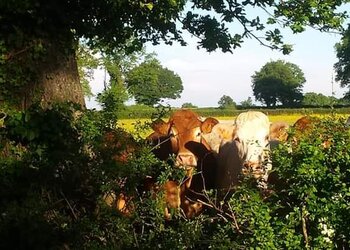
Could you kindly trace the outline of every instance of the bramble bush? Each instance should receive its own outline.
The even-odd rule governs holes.
[[[136,140],[135,149],[125,162],[112,159],[119,151],[124,152],[126,144],[121,129],[112,127],[114,114],[108,122],[108,114],[101,111],[80,110],[72,104],[52,106],[45,110],[35,107],[23,112],[0,110],[6,116],[0,126],[0,194],[0,249],[204,249],[348,249],[350,244],[348,229],[350,222],[350,134],[342,119],[331,116],[323,119],[295,142],[292,130],[290,140],[273,151],[274,174],[279,178],[275,185],[270,184],[268,195],[261,191],[250,178],[244,178],[225,203],[218,201],[215,190],[208,190],[209,205],[202,215],[187,220],[179,210],[173,210],[171,220],[164,219],[164,207],[163,194],[144,191],[140,186],[147,175],[154,176],[159,185],[169,179],[181,181],[184,173],[157,159],[150,153],[150,147],[141,140]],[[134,210],[126,217],[103,201],[104,194],[111,190],[117,194],[121,192],[132,199]],[[111,132],[115,137],[112,141],[122,142],[120,146],[106,144],[105,135]]]

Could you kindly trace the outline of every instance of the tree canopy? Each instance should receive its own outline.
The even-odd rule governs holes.
[[[302,105],[305,106],[313,106],[317,107],[322,106],[344,105],[348,105],[349,104],[349,100],[347,98],[343,98],[337,99],[336,97],[332,96],[326,96],[320,93],[308,92],[309,93],[305,93],[302,100]]]
[[[302,71],[297,65],[281,60],[278,60],[267,63],[257,72],[252,76],[252,86],[255,99],[262,102],[268,106],[276,106],[277,103],[280,103],[285,106],[292,106],[300,102],[302,98],[302,91],[301,89],[305,81],[304,75]]]
[[[321,5],[317,0],[297,1],[283,1],[249,0],[240,2],[216,0],[204,1],[167,0],[161,1],[126,1],[116,0],[108,1],[78,0],[46,1],[32,0],[28,1],[10,0],[0,2],[0,76],[0,98],[23,104],[22,107],[26,107],[36,100],[46,104],[59,101],[72,101],[84,105],[83,93],[79,79],[75,53],[79,39],[84,39],[90,48],[96,48],[111,55],[115,50],[123,48],[128,52],[139,50],[148,40],[154,44],[178,42],[185,46],[183,30],[198,38],[198,47],[211,51],[219,49],[225,52],[231,51],[241,45],[245,39],[254,38],[260,43],[288,54],[292,50],[291,46],[285,43],[281,33],[276,24],[283,27],[290,27],[294,33],[302,32],[305,26],[312,26],[322,31],[339,30],[347,16],[344,11],[338,11],[337,8],[348,1],[323,1]],[[257,8],[267,13],[267,18],[249,15],[250,8]],[[232,29],[231,23],[241,24],[241,29]]]
[[[166,68],[163,68],[160,63],[157,59],[154,58],[144,62],[132,69],[127,73],[126,80],[127,87],[131,95],[133,95],[137,103],[142,104],[150,105],[154,105],[164,98],[174,99],[179,98],[181,93],[183,90],[182,81],[180,77],[172,71]]]
[[[346,95],[350,101],[350,25],[348,25],[348,29],[344,32],[343,36],[340,42],[336,44],[335,49],[336,47],[336,55],[338,59],[338,63],[337,61],[334,66],[336,73],[336,80],[341,82],[340,83],[341,87],[348,87],[349,89],[348,93]]]
[[[139,48],[146,40],[157,44],[162,40],[170,44],[174,41],[184,42],[181,30],[185,29],[195,36],[200,37],[199,46],[211,51],[219,48],[225,51],[229,51],[234,47],[239,46],[243,38],[249,37],[256,31],[265,30],[270,25],[278,22],[290,27],[295,33],[303,31],[306,25],[310,25],[322,30],[339,29],[346,16],[345,12],[337,11],[337,7],[348,1],[324,1],[321,6],[316,0],[308,0],[301,3],[293,1],[273,1],[259,0],[255,1],[249,0],[241,2],[223,1],[178,1],[170,0],[145,2],[139,1],[95,1],[91,0],[81,1],[76,0],[70,1],[55,1],[43,2],[38,0],[26,1],[11,0],[5,1],[0,5],[2,12],[1,31],[8,36],[2,38],[7,42],[14,41],[17,36],[23,35],[23,41],[16,41],[19,43],[41,37],[59,38],[70,43],[72,38],[83,37],[88,39],[90,45],[105,46],[110,49],[117,48],[124,45],[132,49]],[[251,7],[257,7],[264,10],[269,6],[271,14],[267,20],[262,20],[258,17],[249,17],[247,9]],[[272,26],[271,30],[267,30],[265,39],[273,46],[281,45],[280,33]],[[243,33],[232,34],[226,25],[237,20],[243,27]],[[198,11],[211,11],[203,14],[197,14]],[[132,43],[125,42],[132,38]],[[190,8],[185,8],[186,2]]]

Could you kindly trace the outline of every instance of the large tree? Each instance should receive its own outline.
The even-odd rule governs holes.
[[[107,53],[112,53],[117,48],[126,47],[127,52],[140,49],[145,42],[150,41],[157,44],[163,41],[169,45],[176,41],[185,44],[182,35],[182,29],[199,38],[198,46],[211,51],[218,49],[227,52],[241,45],[244,39],[253,37],[267,46],[282,50],[286,53],[290,52],[291,47],[283,43],[280,31],[274,26],[276,22],[289,27],[295,32],[302,32],[305,26],[310,25],[323,30],[339,29],[345,17],[345,13],[337,12],[335,8],[348,1],[324,1],[320,5],[318,0],[294,1],[283,1],[249,0],[240,2],[215,0],[205,1],[165,0],[159,1],[107,0],[50,0],[46,1],[38,0],[9,0],[0,2],[0,76],[0,98],[11,102],[22,109],[37,101],[46,106],[55,101],[71,101],[79,103],[84,106],[83,91],[80,83],[75,53],[79,38],[85,38],[88,46],[100,49]],[[265,20],[247,15],[247,10],[251,7],[257,7],[263,10],[269,9],[270,17]],[[228,28],[228,23],[236,22],[242,25],[242,29],[233,31]],[[186,2],[189,7],[184,11]]]
[[[154,58],[147,60],[131,70],[127,74],[126,81],[127,87],[129,91],[134,97],[137,103],[142,104],[150,105],[150,106],[154,105],[164,98],[174,99],[179,98],[181,93],[183,90],[182,80],[177,74],[172,71],[168,69],[163,67],[157,59]]]
[[[257,100],[262,102],[268,106],[276,106],[277,103],[280,103],[285,106],[292,106],[298,103],[302,100],[302,87],[305,82],[303,71],[296,65],[282,60],[278,60],[267,63],[257,72],[252,76],[252,83],[253,93],[256,99]]]
[[[344,33],[342,38],[340,42],[336,44],[335,49],[336,47],[336,55],[338,59],[338,63],[337,61],[334,66],[336,73],[336,80],[340,82],[341,87],[348,87],[349,91],[346,93],[346,97],[350,100],[350,23],[347,30]]]

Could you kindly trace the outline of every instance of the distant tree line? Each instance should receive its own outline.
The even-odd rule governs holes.
[[[118,108],[123,105],[126,100],[133,98],[137,104],[145,104],[151,106],[158,104],[165,99],[175,99],[179,98],[183,89],[182,81],[179,75],[172,71],[162,66],[156,58],[154,54],[146,54],[144,50],[128,54],[122,50],[117,51],[113,54],[102,54],[102,57],[97,62],[88,50],[82,42],[79,47],[78,54],[79,71],[82,84],[85,95],[91,96],[91,91],[88,85],[88,80],[91,80],[91,73],[93,69],[103,65],[110,77],[109,83],[105,84],[105,91],[99,95],[99,101],[104,102],[107,97],[119,102]],[[263,67],[252,75],[252,85],[253,95],[256,101],[269,108],[278,107],[316,107],[340,105],[348,105],[350,102],[350,90],[345,94],[343,98],[336,98],[333,96],[326,96],[320,93],[308,92],[310,93],[302,93],[302,88],[307,80],[304,76],[303,72],[299,66],[295,64],[281,60],[267,62]],[[336,80],[340,82],[341,87],[350,87],[350,45],[349,41],[350,32],[348,27],[340,42],[335,45],[338,61],[334,66],[336,73]],[[248,108],[254,106],[253,99],[249,97],[238,105],[230,96],[225,94],[218,100],[218,107],[222,109],[233,109],[239,106]],[[196,105],[188,102],[182,105],[183,108],[196,108]]]
[[[292,63],[281,60],[267,62],[263,67],[252,76],[252,89],[255,100],[260,102],[265,106],[269,108],[284,107],[290,108],[295,107],[310,107],[341,106],[350,105],[350,99],[347,94],[342,98],[339,99],[333,96],[326,96],[320,93],[309,92],[304,94],[302,92],[302,88],[306,80],[302,71],[298,66]],[[230,96],[223,95],[218,102],[218,107],[222,109],[235,108],[237,105]],[[241,107],[246,108],[253,107],[254,105],[250,96],[247,100],[241,102]]]

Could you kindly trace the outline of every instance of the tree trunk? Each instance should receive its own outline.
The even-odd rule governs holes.
[[[79,104],[85,109],[85,104],[83,90],[80,82],[75,51],[71,50],[68,54],[67,50],[60,46],[55,42],[45,42],[44,47],[46,48],[42,59],[35,65],[36,81],[32,84],[27,85],[23,93],[21,109],[26,109],[34,103],[39,102],[43,108],[48,108],[51,104],[59,102],[71,102]]]

